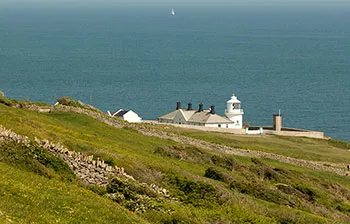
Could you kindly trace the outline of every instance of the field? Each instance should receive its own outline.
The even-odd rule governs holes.
[[[68,112],[39,113],[21,108],[15,108],[0,104],[0,125],[21,135],[28,136],[32,141],[35,137],[62,144],[71,150],[101,158],[109,164],[123,167],[128,174],[134,177],[135,181],[126,180],[121,177],[112,178],[107,188],[88,185],[79,180],[63,161],[35,145],[28,147],[13,143],[2,143],[0,150],[0,169],[2,173],[0,183],[0,222],[37,223],[140,223],[144,222],[155,223],[335,223],[350,223],[350,177],[293,165],[270,159],[262,159],[231,155],[175,141],[170,139],[144,135],[132,126],[117,128],[106,124],[86,115]],[[349,143],[336,140],[321,140],[305,138],[273,136],[247,137],[216,133],[202,132],[178,128],[166,129],[162,126],[151,127],[156,130],[160,130],[181,136],[185,136],[218,144],[252,150],[268,152],[313,161],[344,163],[349,161]],[[161,197],[148,189],[143,183],[156,185],[169,191],[171,197]],[[149,128],[146,124],[139,127]]]

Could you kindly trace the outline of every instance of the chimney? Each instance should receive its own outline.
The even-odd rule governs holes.
[[[276,132],[280,132],[282,129],[282,116],[279,111],[279,114],[273,114],[273,130],[278,131]]]
[[[203,110],[203,104],[201,104],[203,103],[199,104],[199,107],[198,112],[202,112]]]
[[[216,106],[212,105],[210,107],[210,112],[211,114],[215,114],[215,107]]]
[[[181,108],[181,103],[179,102],[177,102],[176,110],[182,109]]]
[[[188,109],[186,110],[190,110],[188,111],[192,110],[192,103],[188,103]]]

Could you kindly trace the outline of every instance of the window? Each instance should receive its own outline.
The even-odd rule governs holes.
[[[218,124],[219,129],[221,126],[221,124]]]

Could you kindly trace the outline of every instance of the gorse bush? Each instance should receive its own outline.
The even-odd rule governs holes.
[[[23,108],[29,105],[44,106],[49,106],[49,104],[41,102],[32,102],[28,100],[22,100],[10,99],[6,98],[0,94],[0,104],[1,104],[12,107]]]
[[[51,154],[45,149],[39,147],[35,145],[31,145],[28,147],[24,145],[15,143],[7,142],[0,142],[0,161],[9,165],[17,167],[24,170],[31,171],[40,175],[50,178],[57,178],[62,180],[71,182],[77,179],[76,178],[73,172],[64,161],[56,157]]]
[[[219,171],[212,167],[209,167],[205,172],[204,176],[208,178],[209,178],[220,181],[224,181],[224,179],[225,179],[223,174]]]
[[[227,156],[212,155],[210,159],[211,163],[215,165],[226,169],[230,171],[234,169],[239,169],[241,168],[241,164],[237,161],[231,157]]]
[[[192,146],[191,146],[172,145],[174,146],[157,147],[154,151],[155,154],[159,154],[170,158],[174,158],[178,159],[185,160],[196,163],[204,162],[208,162],[208,155],[200,149],[196,147]]]
[[[217,202],[217,193],[215,187],[210,184],[205,183],[200,181],[193,181],[185,177],[178,176],[170,173],[167,177],[168,183],[176,188],[178,197],[184,202],[196,206],[210,206],[216,202]]]
[[[81,101],[77,101],[72,98],[65,96],[61,98],[56,98],[57,102],[62,105],[74,107],[85,109],[91,110],[97,112],[101,112],[96,108],[90,105],[82,103]]]
[[[147,185],[143,184],[139,184],[138,182],[117,177],[114,177],[111,181],[107,187],[107,193],[106,197],[120,204],[131,211],[143,213],[151,209],[162,210],[161,204],[162,200],[157,193],[151,190]]]

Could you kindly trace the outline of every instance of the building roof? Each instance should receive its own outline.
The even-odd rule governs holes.
[[[188,121],[188,122],[199,123],[209,124],[228,123],[232,123],[232,121],[225,117],[215,114],[211,114],[209,110],[205,110],[201,112],[195,111],[195,112]]]
[[[159,117],[157,118],[168,120],[173,120],[178,112],[180,111],[178,110],[174,110],[176,111],[173,111],[169,113]]]
[[[228,123],[232,123],[232,121],[225,117],[215,114],[211,114],[209,110],[206,110],[199,112],[196,110],[188,110],[180,109],[171,112],[162,116],[158,117],[158,119],[169,120],[173,120],[178,113],[182,113],[182,114],[187,122],[195,123],[208,124]]]

